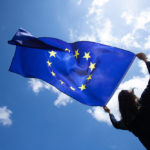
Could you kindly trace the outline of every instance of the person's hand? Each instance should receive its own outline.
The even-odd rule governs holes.
[[[143,62],[147,62],[147,58],[145,54],[143,53],[137,53],[136,55],[139,59],[145,61]]]
[[[103,108],[105,111],[106,112],[110,114],[110,109],[106,106],[103,107]]]

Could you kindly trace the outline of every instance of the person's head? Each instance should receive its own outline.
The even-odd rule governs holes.
[[[134,90],[122,90],[119,94],[118,98],[119,102],[119,108],[121,115],[122,119],[126,125],[130,124],[130,122],[132,122],[139,110],[138,99],[136,95],[134,94]]]

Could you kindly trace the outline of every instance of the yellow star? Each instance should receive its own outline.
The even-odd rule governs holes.
[[[51,67],[51,63],[52,64],[48,59],[47,63],[49,67]]]
[[[52,76],[56,77],[54,76],[56,76],[54,72],[53,71],[51,72]]]
[[[91,78],[92,80],[92,75],[88,75],[90,76],[87,78],[88,82]]]
[[[73,91],[75,91],[75,87],[74,89],[71,85],[70,89]]]
[[[52,50],[53,51],[49,52],[51,58],[52,56],[55,57],[56,53],[56,52]]]
[[[96,63],[91,63],[90,61],[90,66],[89,67],[91,70],[91,72],[94,68],[95,70],[95,67]]]
[[[61,80],[59,80],[62,86],[63,84],[65,83]]]
[[[75,55],[74,55],[76,58],[76,60],[79,54],[78,50],[76,50],[75,53]]]
[[[86,89],[85,87],[86,86],[82,84],[82,86],[78,88],[82,89],[80,90],[82,91]]]
[[[90,57],[91,59],[90,53],[91,52],[87,53],[85,51],[85,55],[82,57],[85,58],[87,61]]]
[[[65,51],[68,51],[70,54],[70,50],[66,48]]]

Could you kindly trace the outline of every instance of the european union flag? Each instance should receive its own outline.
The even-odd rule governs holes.
[[[8,42],[11,44],[16,45],[16,50],[10,69],[11,72],[17,73],[25,77],[32,78],[36,78],[41,79],[56,87],[58,89],[64,93],[85,104],[95,106],[105,106],[110,99],[132,63],[135,57],[134,53],[121,49],[97,43],[86,41],[81,41],[72,43],[68,43],[58,39],[45,37],[41,38],[37,38],[32,35],[28,32],[22,29],[19,29],[11,41]]]

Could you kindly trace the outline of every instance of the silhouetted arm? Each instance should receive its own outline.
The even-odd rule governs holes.
[[[127,128],[123,122],[122,120],[118,121],[116,119],[113,114],[110,113],[110,115],[109,113],[110,119],[114,127],[118,129],[127,130]]]
[[[147,60],[146,65],[149,73],[150,75],[150,62],[148,61]]]
[[[110,119],[114,127],[118,129],[127,130],[127,128],[123,122],[122,120],[118,121],[116,119],[112,113],[111,113],[109,108],[106,106],[103,107],[104,111],[108,113],[110,117]]]

